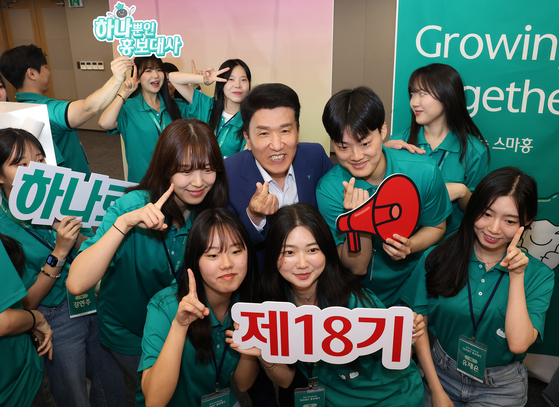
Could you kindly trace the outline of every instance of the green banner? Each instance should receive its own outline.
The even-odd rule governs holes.
[[[517,0],[472,1],[462,2],[439,0],[426,0],[420,4],[407,0],[399,0],[398,8],[393,115],[393,135],[409,128],[411,117],[407,84],[411,73],[417,68],[433,63],[444,63],[453,66],[461,75],[465,85],[469,112],[480,129],[490,148],[491,156],[490,170],[511,164],[518,167],[537,179],[539,192],[539,215],[524,236],[522,246],[553,269],[559,265],[559,205],[558,201],[559,147],[559,61],[557,57],[559,30],[559,2],[555,0],[543,0],[532,6]],[[545,328],[545,338],[556,338],[559,333],[559,284],[556,284]],[[544,343],[535,345],[529,351],[559,356],[559,350],[551,339]]]

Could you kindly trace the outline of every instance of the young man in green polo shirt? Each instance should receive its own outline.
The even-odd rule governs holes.
[[[333,142],[336,155],[340,163],[326,174],[318,183],[316,194],[319,209],[329,225],[338,246],[338,251],[343,264],[356,275],[365,276],[362,280],[366,287],[372,290],[387,307],[399,303],[401,289],[423,251],[441,239],[445,231],[445,220],[453,210],[439,168],[427,157],[402,150],[386,149],[383,144],[387,137],[384,107],[379,97],[369,88],[359,87],[338,92],[326,104],[323,115],[323,124]],[[386,176],[401,173],[411,178],[419,191],[421,206],[418,227],[409,240],[397,234],[383,242],[381,238],[360,232],[361,252],[349,253],[345,234],[336,230],[336,219],[339,215],[357,207],[371,196]]]
[[[104,109],[112,102],[125,78],[126,71],[133,67],[133,61],[127,57],[118,57],[110,64],[113,75],[102,87],[84,99],[70,102],[48,98],[44,95],[49,89],[49,81],[50,73],[47,67],[47,61],[41,49],[34,45],[27,45],[18,47],[5,51],[0,57],[0,73],[15,87],[17,92],[15,99],[19,102],[41,104],[47,105],[57,163],[72,170],[85,173],[88,178],[90,173],[86,156],[75,129]]]

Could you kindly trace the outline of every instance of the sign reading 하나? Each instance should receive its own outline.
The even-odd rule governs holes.
[[[112,12],[107,12],[105,16],[100,16],[93,20],[93,34],[97,40],[107,42],[113,42],[119,39],[118,51],[121,55],[130,57],[137,56],[147,56],[154,55],[160,58],[164,58],[169,51],[175,57],[179,57],[183,43],[182,37],[178,34],[169,36],[157,34],[158,24],[156,20],[134,20],[132,14],[137,10],[135,5],[128,7],[125,3],[117,2]]]
[[[126,188],[137,185],[133,183],[111,179],[108,176],[92,173],[89,181],[84,181],[85,174],[73,171],[67,168],[48,165],[35,162],[31,162],[29,167],[19,167],[14,180],[9,202],[10,211],[15,218],[26,221],[31,220],[31,224],[44,225],[52,225],[55,219],[60,220],[67,216],[76,216],[82,218],[83,227],[89,228],[100,224],[106,211],[119,197],[123,195]]]

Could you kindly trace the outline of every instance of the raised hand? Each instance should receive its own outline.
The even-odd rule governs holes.
[[[132,71],[132,77],[125,80],[122,86],[122,90],[123,96],[126,100],[138,87],[140,82],[137,75],[138,73],[137,67],[133,66]]]
[[[162,207],[173,193],[174,189],[174,183],[169,188],[160,198],[155,204],[149,202],[146,206],[131,212],[129,212],[118,217],[123,219],[129,229],[133,227],[138,226],[145,229],[162,230],[166,229],[168,226],[165,222],[165,217],[161,210]]]
[[[120,83],[124,82],[126,78],[126,72],[134,67],[134,61],[130,58],[125,56],[121,56],[114,59],[111,63],[111,69],[116,80]]]
[[[524,227],[520,227],[515,235],[511,241],[507,249],[507,254],[505,258],[501,261],[500,265],[509,269],[509,273],[519,274],[523,274],[529,261],[529,260],[525,253],[519,248],[517,246],[520,239],[524,230]]]
[[[412,251],[413,245],[411,240],[397,234],[393,234],[393,239],[388,238],[384,244],[383,242],[383,248],[388,255],[394,260],[401,260],[406,258]]]
[[[279,203],[278,198],[274,195],[269,193],[269,183],[267,181],[262,185],[259,181],[256,185],[256,191],[250,201],[247,211],[250,218],[255,225],[259,224],[264,220],[267,215],[275,214],[279,208]]]
[[[206,69],[200,72],[204,78],[203,81],[206,86],[208,86],[215,82],[227,82],[227,79],[219,77],[222,73],[226,72],[231,68],[227,67],[216,72],[213,68]]]
[[[210,313],[209,309],[202,303],[198,299],[196,288],[196,282],[192,270],[188,268],[189,286],[189,293],[185,296],[184,296],[179,304],[175,319],[179,325],[187,329],[191,323],[198,319],[202,319]]]
[[[70,252],[75,245],[80,233],[82,225],[81,218],[77,218],[76,216],[68,216],[59,221],[55,220],[53,223],[52,228],[57,231],[56,243],[55,248],[58,254],[65,256]]]
[[[412,344],[416,343],[417,339],[424,335],[425,331],[425,324],[423,320],[423,316],[414,312],[414,322],[413,327]]]
[[[343,205],[345,210],[351,210],[356,208],[365,202],[369,199],[369,195],[368,191],[359,188],[355,188],[355,179],[356,178],[352,177],[349,182],[343,181],[344,191],[343,197],[344,195]]]
[[[229,343],[231,348],[242,354],[250,356],[254,356],[260,358],[261,356],[261,351],[258,347],[254,347],[247,349],[239,349],[239,344],[234,342],[233,337],[233,330],[226,330],[225,334],[226,336],[226,342]],[[235,322],[234,324],[234,331],[239,329],[239,324]]]

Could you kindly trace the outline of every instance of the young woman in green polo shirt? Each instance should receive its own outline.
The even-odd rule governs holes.
[[[428,326],[437,339],[431,350],[436,372],[445,391],[455,405],[487,406],[524,406],[527,400],[527,371],[522,362],[528,349],[534,342],[542,340],[546,312],[549,306],[554,284],[554,272],[540,261],[520,250],[517,246],[523,231],[536,216],[538,195],[535,181],[515,167],[505,167],[494,171],[481,180],[471,197],[458,231],[433,249],[425,253],[409,281],[411,288],[409,298],[404,298],[416,311],[426,315]]]
[[[163,62],[155,56],[148,57],[137,57],[134,61],[135,65],[131,78],[127,79],[112,103],[104,110],[99,119],[98,125],[110,134],[120,133],[124,142],[128,171],[128,182],[140,182],[148,167],[157,141],[164,128],[176,119],[194,117],[188,113],[188,104],[179,99],[174,99],[170,96],[166,74],[163,69]]]
[[[224,62],[217,72],[212,69],[196,72],[193,62],[193,73],[175,72],[169,74],[169,78],[178,92],[182,94],[191,105],[190,112],[195,117],[207,123],[215,132],[223,157],[225,158],[243,150],[246,144],[243,134],[243,124],[240,112],[241,103],[249,93],[251,85],[251,72],[247,64],[239,59],[231,59]],[[193,88],[191,84],[204,84],[208,86],[216,82],[214,97],[212,98]]]
[[[156,145],[150,165],[141,183],[119,198],[107,211],[95,235],[84,244],[72,266],[67,285],[70,292],[78,294],[85,292],[102,279],[97,305],[99,318],[101,343],[107,347],[139,385],[141,375],[137,371],[141,353],[141,345],[148,304],[153,295],[172,284],[181,269],[186,242],[193,220],[197,213],[208,208],[225,207],[228,197],[228,185],[224,165],[216,139],[208,125],[196,119],[181,119],[173,122],[164,129]]]
[[[66,285],[69,267],[81,244],[86,238],[81,232],[81,222],[74,216],[68,216],[50,226],[36,225],[15,218],[10,211],[9,200],[17,170],[21,166],[29,166],[30,162],[44,163],[45,152],[36,137],[24,130],[11,128],[0,129],[0,180],[2,199],[0,206],[0,230],[20,243],[25,253],[25,265],[21,274],[21,279],[27,291],[27,295],[21,300],[25,309],[36,309],[43,314],[53,331],[53,360],[45,363],[45,370],[49,378],[52,392],[57,405],[61,407],[98,405],[111,406],[125,401],[124,380],[118,381],[118,375],[111,375],[111,369],[119,369],[110,354],[101,348],[97,314],[90,314],[70,318],[71,298],[68,294]],[[87,378],[92,382],[90,393],[87,388]]]
[[[189,235],[183,262],[188,269],[182,276],[179,282],[157,293],[150,301],[142,345],[142,358],[139,368],[142,372],[142,393],[138,392],[137,405],[200,406],[202,397],[220,391],[218,397],[223,397],[230,402],[217,405],[234,406],[236,397],[229,389],[229,380],[233,376],[240,390],[245,391],[251,386],[258,373],[258,363],[255,357],[240,354],[226,345],[225,330],[231,328],[233,323],[230,316],[231,306],[238,301],[251,301],[256,292],[257,259],[247,232],[239,219],[226,209],[217,208],[203,211],[194,221]]]
[[[275,215],[268,234],[265,263],[261,280],[263,301],[289,301],[298,306],[313,305],[323,308],[334,306],[352,308],[384,308],[382,302],[369,290],[364,288],[356,277],[341,264],[332,235],[327,224],[315,207],[305,203],[298,203],[280,209]],[[318,384],[325,387],[326,407],[340,406],[364,407],[369,406],[418,407],[423,405],[423,388],[419,371],[413,360],[404,370],[390,370],[383,367],[381,360],[381,351],[370,355],[362,356],[349,364],[335,365],[320,361],[313,366],[297,361],[297,366],[309,379],[309,370],[318,377]],[[287,365],[272,365],[260,359],[264,369],[272,380],[282,387],[288,387],[295,376],[295,367]],[[421,316],[414,321],[418,324],[416,338],[423,334]],[[247,353],[254,353],[253,348]]]
[[[481,179],[488,173],[489,149],[484,138],[468,112],[463,82],[458,72],[449,65],[436,63],[419,68],[411,74],[408,85],[412,115],[410,128],[403,133],[391,136],[389,140],[401,140],[424,149],[436,163],[441,171],[453,206],[453,211],[446,223],[445,237],[452,234],[458,227],[471,194]]]

